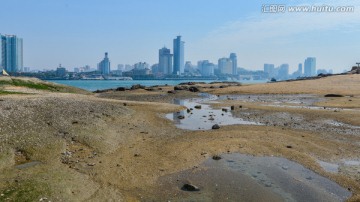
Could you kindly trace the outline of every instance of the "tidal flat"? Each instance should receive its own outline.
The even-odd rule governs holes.
[[[222,199],[238,201],[238,191],[244,199],[267,199],[272,201],[317,200],[324,197],[331,201],[360,201],[360,101],[360,75],[341,75],[313,80],[247,85],[226,83],[208,84],[184,84],[175,90],[175,86],[160,86],[121,91],[114,90],[94,93],[51,83],[51,89],[30,88],[33,84],[50,85],[41,81],[31,80],[32,85],[15,86],[8,82],[0,85],[0,91],[9,92],[0,96],[0,201],[156,201],[160,200],[197,201],[218,201]],[[195,130],[184,128],[182,124],[196,126]],[[325,97],[329,93],[343,95],[340,97]],[[184,189],[185,184],[191,185],[195,191]],[[312,192],[295,192],[297,189],[312,190]],[[201,105],[201,109],[196,109],[195,105]],[[211,96],[204,99],[204,94]],[[216,124],[220,127],[211,129]]]

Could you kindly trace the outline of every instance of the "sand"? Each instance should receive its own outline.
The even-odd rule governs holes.
[[[31,94],[20,94],[0,95],[0,189],[1,199],[38,201],[45,198],[52,201],[144,201],[151,196],[151,190],[158,188],[157,182],[160,177],[196,167],[214,154],[237,153],[265,156],[279,156],[297,162],[351,190],[353,196],[350,201],[360,200],[360,175],[356,169],[343,170],[338,173],[327,172],[320,166],[317,160],[328,162],[338,162],[344,159],[359,159],[360,145],[360,134],[343,135],[337,132],[324,132],[306,128],[298,129],[281,125],[268,125],[260,126],[238,125],[222,126],[219,130],[193,131],[179,129],[169,120],[165,118],[165,114],[182,110],[183,107],[171,104],[173,98],[198,97],[197,93],[180,91],[175,94],[167,93],[173,87],[165,87],[160,90],[150,91],[140,90],[94,94],[62,93],[30,89],[23,87],[20,92],[26,93],[28,89]],[[360,90],[360,75],[345,75],[306,81],[286,82],[245,86],[231,86],[223,88],[209,88],[213,85],[199,85],[200,91],[216,94],[300,94],[311,94],[324,100],[315,104],[322,107],[338,107],[359,110]],[[256,110],[265,116],[274,113],[286,113],[300,115],[309,123],[330,119],[360,127],[360,112],[341,110],[337,112],[326,110],[315,110],[274,106],[263,106],[256,102],[246,102],[242,100],[226,100],[212,106],[217,107],[242,105],[249,110]],[[326,93],[334,93],[349,96],[338,98],[323,98]],[[23,169],[18,169],[14,167],[28,162],[41,162]]]

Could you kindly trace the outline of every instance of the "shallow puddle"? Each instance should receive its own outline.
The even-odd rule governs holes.
[[[257,157],[235,153],[237,154],[223,154],[221,160],[208,159],[198,167],[162,177],[157,181],[158,187],[152,194],[151,200],[158,201],[344,201],[351,196],[350,192],[336,183],[315,173],[301,165],[283,158],[273,157]],[[180,190],[184,183],[190,183],[198,187],[200,191],[191,192]]]
[[[39,164],[41,164],[41,162],[37,161],[31,161],[33,162],[29,162],[21,164],[15,166],[15,168],[19,169],[23,169],[35,166]]]
[[[221,109],[213,109],[210,105],[201,103],[205,101],[210,102],[214,102],[210,100],[217,98],[213,98],[193,99],[182,100],[178,99],[174,100],[174,104],[182,105],[188,108],[182,111],[169,114],[165,115],[168,119],[173,120],[178,128],[190,130],[207,130],[212,129],[212,126],[216,124],[220,125],[232,125],[236,124],[257,125],[264,125],[257,122],[248,121],[242,120],[244,119],[234,117],[230,107],[225,107]]]

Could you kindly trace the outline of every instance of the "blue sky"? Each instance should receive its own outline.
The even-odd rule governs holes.
[[[158,61],[158,50],[165,45],[172,50],[172,39],[181,34],[185,43],[185,60],[190,61],[194,64],[199,60],[207,59],[215,63],[219,57],[228,57],[231,52],[237,53],[239,66],[251,69],[262,69],[264,63],[273,63],[277,65],[284,63],[290,64],[291,72],[297,68],[297,64],[304,61],[306,57],[311,56],[317,57],[318,68],[331,68],[338,72],[348,68],[360,60],[360,2],[355,0],[326,0],[320,1],[286,0],[257,0],[253,1],[237,0],[56,0],[0,0],[0,34],[15,34],[24,39],[24,65],[41,69],[54,69],[60,63],[69,69],[86,65],[93,67],[103,58],[104,52],[108,52],[114,70],[117,64],[132,64],[142,61],[152,64]],[[262,6],[270,4],[304,5],[354,6],[355,11],[346,13],[261,13]]]

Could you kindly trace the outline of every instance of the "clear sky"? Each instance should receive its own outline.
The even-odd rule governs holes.
[[[142,61],[151,64],[157,63],[158,57],[158,50],[164,46],[172,49],[172,40],[180,34],[185,42],[185,60],[196,64],[198,60],[207,59],[216,64],[219,57],[229,57],[230,52],[235,52],[238,57],[238,66],[250,69],[262,69],[264,63],[272,63],[277,66],[283,63],[290,63],[290,72],[294,71],[299,63],[303,63],[306,57],[312,56],[317,58],[317,68],[333,69],[338,72],[348,69],[356,62],[360,61],[360,1],[354,0],[315,0],[309,1],[297,0],[144,0],[0,0],[0,34],[16,34],[24,39],[24,66],[40,69],[55,69],[59,63],[71,70],[75,67],[89,65],[94,68],[104,56],[104,52],[109,52],[109,57],[112,63],[111,68],[116,69],[117,64],[132,64]],[[282,4],[286,6],[305,5],[354,6],[354,12],[307,12],[262,13],[262,5]]]

